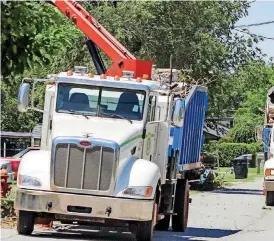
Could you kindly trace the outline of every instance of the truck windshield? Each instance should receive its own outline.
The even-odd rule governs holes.
[[[75,84],[69,84],[61,83],[58,85],[57,100],[56,111],[60,113],[65,113],[78,114],[90,116],[99,116],[109,118],[124,118],[132,120],[142,120],[145,97],[145,91],[124,89],[117,88],[103,87],[91,86]]]

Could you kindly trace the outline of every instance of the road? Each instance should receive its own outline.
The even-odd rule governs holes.
[[[246,183],[216,191],[210,192],[205,192],[194,194],[190,209],[189,223],[189,227],[185,233],[161,232],[155,232],[154,237],[154,241],[210,241],[214,240],[227,241],[270,241],[274,240],[274,208],[265,208],[264,203],[264,197],[262,194],[262,178],[252,183]],[[36,231],[31,237],[21,236],[17,235],[15,230],[1,229],[1,240],[14,241],[41,241],[66,240],[73,239],[77,241],[86,240],[95,240],[99,241],[110,240],[135,240],[133,236],[129,233],[118,232],[107,230],[88,230],[84,231],[76,227],[76,228],[68,230],[48,231]]]

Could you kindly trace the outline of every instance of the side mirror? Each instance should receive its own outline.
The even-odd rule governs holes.
[[[178,127],[182,127],[183,126],[183,122],[184,118],[183,119],[184,113],[184,100],[180,99],[176,99],[178,100],[175,100],[173,108],[172,119],[173,124]]]
[[[21,112],[26,112],[29,105],[29,98],[30,84],[28,83],[22,83],[19,88],[18,95],[18,111]]]

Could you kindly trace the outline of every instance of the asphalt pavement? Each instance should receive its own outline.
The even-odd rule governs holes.
[[[210,241],[214,240],[227,241],[274,241],[274,208],[266,207],[264,202],[265,198],[262,193],[263,180],[259,179],[254,182],[241,184],[215,191],[195,193],[192,197],[192,202],[190,206],[189,222],[187,231],[183,233],[171,232],[154,232],[154,241]],[[94,240],[98,241],[113,240],[136,240],[131,234],[120,230],[102,229],[95,229],[84,230],[78,227],[72,227],[70,228],[66,227],[52,231],[35,231],[32,236],[21,236],[17,234],[16,230],[6,229],[1,229],[1,240],[14,241],[40,241],[67,240],[72,239],[77,241],[86,240]]]

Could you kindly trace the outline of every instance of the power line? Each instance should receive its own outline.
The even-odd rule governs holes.
[[[246,27],[259,26],[263,25],[272,24],[274,23],[274,19],[273,21],[270,21],[258,23],[253,24],[243,25],[236,26],[234,27],[242,28]]]
[[[266,39],[270,40],[274,40],[274,38],[272,37],[268,37],[256,34],[252,33],[250,33],[247,31],[242,30],[238,29],[233,29],[239,32],[241,32],[247,34],[251,36],[255,36]]]

